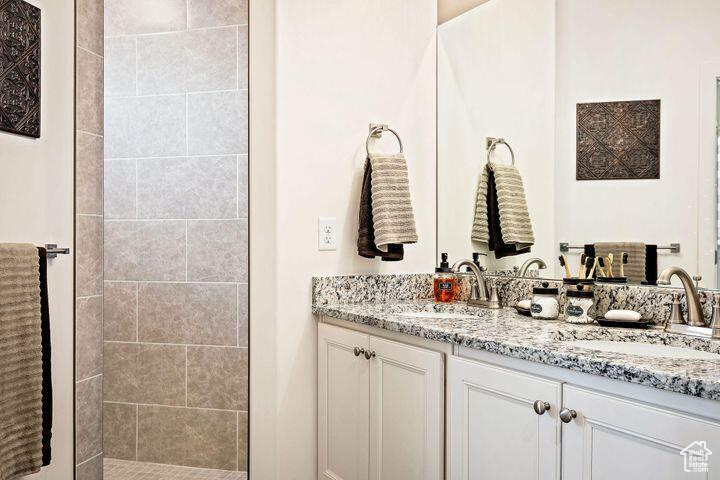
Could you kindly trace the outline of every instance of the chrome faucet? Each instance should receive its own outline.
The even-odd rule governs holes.
[[[538,269],[546,269],[547,267],[546,263],[540,258],[536,257],[527,260],[521,265],[516,275],[520,277],[525,277],[528,271],[531,266],[536,264],[538,267]]]
[[[678,333],[685,333],[706,335],[704,332],[694,331],[696,329],[688,329],[687,327],[707,327],[702,311],[696,286],[693,282],[693,278],[684,270],[678,267],[672,266],[664,270],[659,276],[657,281],[658,285],[669,285],[673,276],[677,276],[680,280],[684,288],[687,306],[687,326],[679,324],[671,324],[669,321],[666,325],[666,331],[675,331]]]
[[[486,308],[501,308],[501,303],[495,286],[489,291],[483,272],[485,269],[479,266],[471,260],[463,259],[454,263],[451,269],[456,274],[461,273],[461,268],[465,266],[470,270],[475,278],[478,288],[477,295],[472,288],[473,293],[468,301],[468,305]]]

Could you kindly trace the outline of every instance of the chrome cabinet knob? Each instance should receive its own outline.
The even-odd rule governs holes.
[[[560,410],[559,415],[560,418],[563,423],[570,423],[573,419],[577,417],[577,413],[576,411],[571,409],[564,408]]]
[[[373,350],[372,352],[369,351],[365,351],[364,354],[366,359],[369,360],[372,358],[373,358],[377,355],[376,354]]]
[[[536,400],[533,404],[534,411],[539,415],[543,415],[545,412],[550,410],[550,404],[547,402],[539,400]]]
[[[353,351],[355,356],[357,357],[364,353],[365,353],[365,351],[364,349],[359,347],[355,347]]]

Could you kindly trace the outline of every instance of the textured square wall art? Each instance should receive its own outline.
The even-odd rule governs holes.
[[[588,103],[577,104],[576,176],[577,180],[646,179],[660,179],[660,100],[631,101]]]
[[[22,0],[0,0],[0,130],[38,138],[40,134],[40,36],[41,16],[40,9]]]

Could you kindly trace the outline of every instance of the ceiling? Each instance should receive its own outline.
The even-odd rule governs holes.
[[[481,4],[485,3],[490,0],[438,0],[438,24],[441,24]]]

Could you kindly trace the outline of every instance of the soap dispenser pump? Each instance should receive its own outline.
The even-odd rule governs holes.
[[[434,297],[436,302],[445,303],[450,303],[454,301],[457,290],[457,279],[448,262],[448,253],[442,253],[440,266],[435,269],[435,274],[433,278],[434,290]]]

